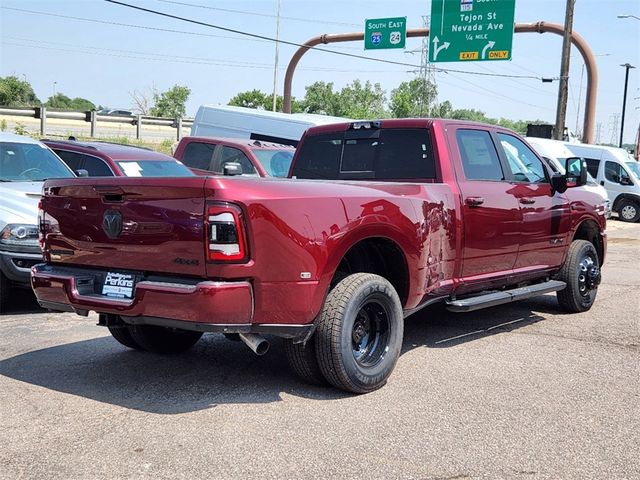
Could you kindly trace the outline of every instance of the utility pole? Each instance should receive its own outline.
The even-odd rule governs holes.
[[[276,90],[277,82],[277,74],[279,55],[279,42],[280,20],[280,10],[281,4],[280,0],[278,0],[277,7],[276,35],[275,50],[274,74],[273,79],[273,92],[272,111],[276,112],[277,96]]]
[[[620,134],[619,147],[622,147],[623,143],[623,137],[625,117],[626,106],[627,92],[628,84],[629,70],[635,67],[628,63],[621,65],[621,66],[625,67],[625,78],[623,99]]]
[[[562,140],[563,138],[566,116],[568,92],[568,78],[570,62],[571,38],[572,33],[573,13],[575,0],[567,0],[564,29],[559,87],[556,120],[554,135],[555,140]]]

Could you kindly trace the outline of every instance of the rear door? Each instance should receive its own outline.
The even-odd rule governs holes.
[[[46,234],[45,253],[53,263],[112,270],[116,269],[201,276],[205,276],[204,189],[205,177],[164,178],[134,178],[114,177],[78,179],[72,181],[52,180],[46,183],[44,199]]]
[[[488,130],[473,126],[466,126],[450,130],[449,143],[457,149],[461,163],[458,174],[458,182],[462,197],[463,242],[461,275],[467,283],[475,284],[482,283],[509,273],[516,263],[522,219],[518,201],[513,190],[513,186],[507,179],[508,173],[502,163],[492,136]]]

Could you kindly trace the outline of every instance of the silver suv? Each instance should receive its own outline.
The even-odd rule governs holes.
[[[31,266],[42,261],[42,256],[38,241],[38,229],[37,225],[38,205],[44,180],[50,178],[62,178],[73,177],[74,173],[45,145],[28,137],[0,132],[0,313],[4,310],[10,297],[10,290],[15,286],[30,287],[30,270]]]

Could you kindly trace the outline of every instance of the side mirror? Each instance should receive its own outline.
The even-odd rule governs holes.
[[[88,177],[89,175],[87,170],[83,169],[79,169],[74,172],[76,175],[76,176],[81,178]]]
[[[242,175],[242,172],[243,173],[241,164],[236,162],[229,162],[225,164],[224,165],[223,170],[223,174],[226,176],[231,176]]]
[[[572,184],[572,186],[581,186],[586,184],[588,180],[586,162],[582,158],[576,157],[568,157],[565,162],[565,167],[567,184]]]

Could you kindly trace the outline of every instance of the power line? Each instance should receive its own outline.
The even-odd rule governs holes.
[[[250,38],[246,38],[242,36],[234,36],[210,34],[188,31],[155,27],[102,20],[90,18],[65,15],[48,12],[30,10],[4,6],[0,6],[0,9],[9,10],[22,13],[61,18],[79,21],[118,26],[123,27],[154,31],[166,32],[171,33],[213,38],[229,39],[236,41],[245,41],[267,43],[271,43],[267,40]],[[334,48],[349,50],[361,50],[354,47],[336,45]]]
[[[183,34],[198,36],[250,41],[267,42],[267,40],[262,40],[232,36],[228,36],[211,34],[194,32],[171,29],[138,25],[94,19],[83,17],[78,17],[47,12],[35,11],[9,7],[5,6],[1,6],[0,8],[24,13],[55,17],[102,24],[119,26],[149,30]]]
[[[156,0],[163,3],[194,7],[203,9],[248,15],[271,18],[276,19],[276,15],[255,12],[251,12],[239,10],[229,9],[185,2],[183,2],[172,0]],[[352,24],[352,23],[329,21],[317,20],[311,20],[307,18],[303,18],[280,16],[280,19],[283,19],[302,22],[317,24],[331,24],[355,27],[360,27],[361,25]]]
[[[106,2],[165,17],[199,25],[253,38],[275,42],[279,42],[283,44],[298,47],[303,47],[322,52],[353,58],[415,68],[421,68],[418,65],[395,61],[369,57],[316,47],[308,47],[302,44],[285,40],[277,39],[267,36],[222,26],[199,21],[179,16],[126,3],[116,0],[104,0]],[[444,72],[450,72],[473,75],[492,77],[515,78],[524,78],[541,80],[540,76],[522,75],[494,74],[453,69],[434,68],[434,70]]]
[[[160,54],[149,52],[145,52],[76,45],[72,44],[57,42],[48,42],[9,36],[4,38],[20,42],[37,43],[34,45],[2,41],[3,45],[52,50],[74,53],[80,53],[105,56],[165,62],[211,65],[223,66],[239,68],[249,68],[272,69],[274,65],[264,63],[244,62],[222,59],[214,59],[174,55]],[[301,70],[308,71],[321,71],[341,73],[351,73],[355,72],[370,73],[383,73],[396,72],[393,70],[355,70],[332,68],[301,67]],[[87,50],[100,50],[105,52],[87,51]],[[55,45],[46,48],[42,45]],[[286,67],[281,67],[280,70],[285,70]]]

